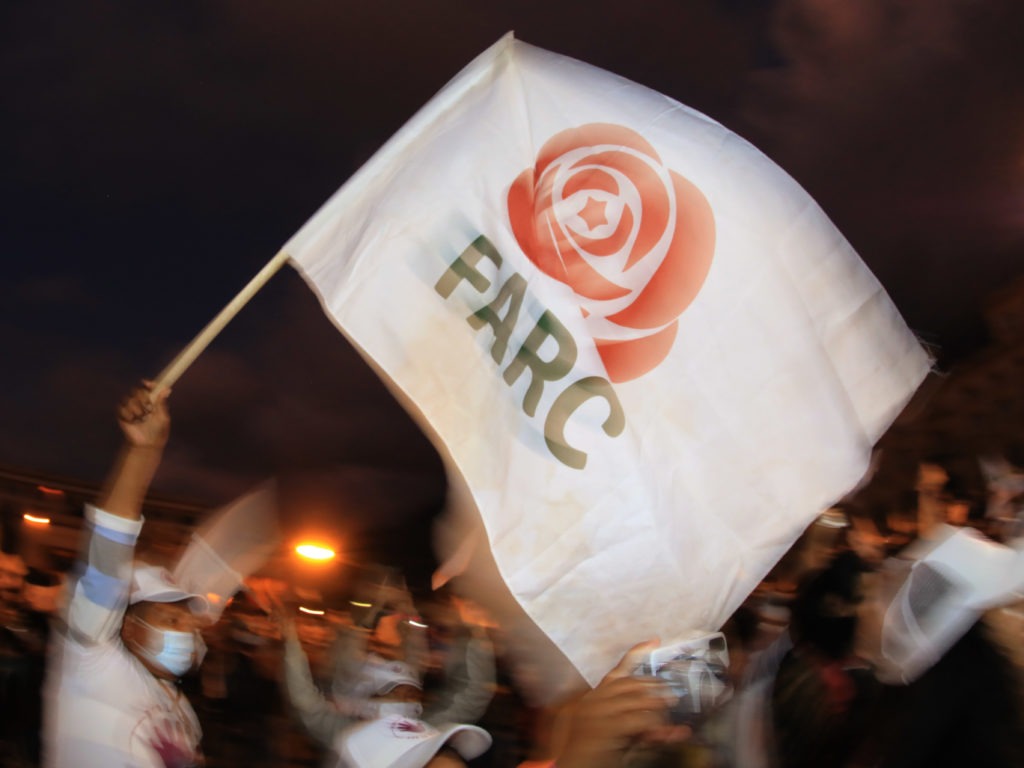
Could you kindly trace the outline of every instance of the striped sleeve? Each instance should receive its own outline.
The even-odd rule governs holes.
[[[86,530],[75,581],[69,585],[70,597],[67,609],[67,631],[77,641],[84,644],[93,644],[110,640],[118,634],[130,593],[134,547],[144,521],[126,519],[86,505]]]

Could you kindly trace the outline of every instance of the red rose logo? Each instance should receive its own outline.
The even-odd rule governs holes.
[[[539,269],[574,290],[611,382],[631,381],[653,369],[668,355],[677,333],[677,318],[696,297],[709,271],[715,240],[715,221],[709,204],[698,188],[675,172],[664,167],[657,153],[643,137],[626,127],[608,124],[590,124],[560,132],[542,146],[534,168],[523,171],[508,190],[508,209],[512,230],[522,250]]]

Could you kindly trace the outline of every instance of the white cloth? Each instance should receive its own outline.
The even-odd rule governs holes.
[[[806,192],[753,146],[703,115],[632,82],[506,37],[471,63],[416,115],[284,246],[336,322],[435,438],[455,485],[463,479],[481,516],[497,569],[520,605],[592,685],[635,643],[656,636],[667,642],[721,625],[815,516],[849,491],[868,469],[872,446],[929,371],[929,359],[867,267]]]

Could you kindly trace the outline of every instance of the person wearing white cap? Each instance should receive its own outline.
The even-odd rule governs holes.
[[[44,727],[44,765],[50,768],[86,768],[116,766],[128,768],[185,768],[202,764],[200,727],[194,711],[176,685],[179,678],[202,661],[203,650],[198,617],[208,608],[204,597],[181,589],[165,569],[144,565],[133,567],[134,547],[142,527],[141,504],[160,461],[170,428],[166,391],[152,397],[146,383],[121,404],[118,417],[126,442],[98,507],[86,507],[88,528],[76,577],[69,584],[67,605],[56,626],[46,688],[46,719]]]
[[[451,724],[437,728],[421,720],[397,715],[390,715],[353,726],[337,735],[335,748],[339,756],[338,768],[444,768],[448,766],[464,766],[465,762],[483,754],[491,745],[491,736],[481,728],[466,724]]]
[[[285,642],[285,689],[293,709],[312,737],[331,750],[326,765],[330,768],[440,768],[465,765],[464,761],[479,756],[491,746],[491,737],[485,730],[473,725],[457,723],[430,723],[422,719],[422,683],[415,669],[404,661],[369,654],[351,686],[363,696],[362,705],[344,712],[323,697],[315,686],[293,623],[285,619],[279,612],[278,617]]]

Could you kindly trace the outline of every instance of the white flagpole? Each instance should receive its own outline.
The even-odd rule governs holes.
[[[282,250],[275,255],[250,281],[235,297],[161,372],[155,380],[152,396],[172,386],[177,380],[227,324],[290,258],[288,253]]]

